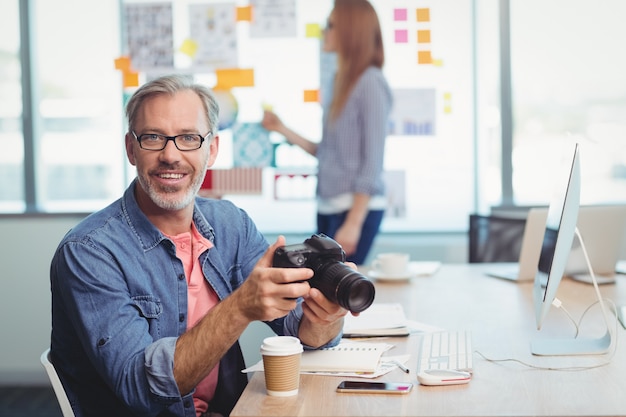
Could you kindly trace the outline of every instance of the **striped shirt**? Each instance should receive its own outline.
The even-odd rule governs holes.
[[[328,108],[324,109],[324,123],[322,139],[318,146],[316,156],[318,160],[318,178],[317,193],[322,207],[332,205],[332,201],[339,201],[345,198],[346,194],[364,193],[374,197],[384,197],[383,169],[384,151],[389,116],[393,100],[390,88],[381,70],[375,67],[369,67],[362,74],[352,90],[340,115],[333,121],[328,120]]]

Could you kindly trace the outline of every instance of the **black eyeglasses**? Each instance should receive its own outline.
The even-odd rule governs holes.
[[[204,141],[213,133],[212,131],[208,132],[204,137],[199,134],[184,134],[173,136],[169,136],[150,133],[138,135],[133,131],[131,131],[139,143],[140,147],[146,150],[159,151],[165,149],[169,140],[173,141],[177,149],[181,151],[190,151],[199,149]]]

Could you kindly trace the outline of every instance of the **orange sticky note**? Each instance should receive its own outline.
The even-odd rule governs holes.
[[[416,18],[418,22],[429,22],[430,20],[430,12],[429,8],[420,8],[416,9]]]
[[[131,66],[131,62],[129,56],[122,56],[114,60],[115,69],[123,71],[129,71]]]
[[[430,30],[418,30],[417,33],[417,42],[420,43],[430,43],[431,41],[431,34]]]
[[[418,64],[432,64],[433,60],[432,58],[431,51],[427,50],[429,51],[418,51]]]
[[[127,71],[123,71],[123,87],[126,88],[131,87],[135,87],[139,86],[139,73],[137,72]]]
[[[216,89],[228,90],[234,87],[254,87],[254,69],[218,69],[215,71],[217,80],[215,88]]]
[[[304,90],[304,102],[319,102],[319,90]]]
[[[252,6],[244,6],[242,7],[236,7],[236,21],[252,21]]]

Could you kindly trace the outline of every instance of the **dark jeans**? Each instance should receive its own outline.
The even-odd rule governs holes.
[[[347,261],[353,262],[358,265],[364,265],[365,261],[380,227],[384,214],[384,210],[370,210],[362,227],[360,239],[357,246],[357,251],[353,254],[347,257]],[[317,223],[318,233],[322,233],[333,238],[339,228],[344,222],[348,212],[347,211],[337,214],[326,215],[317,213]]]

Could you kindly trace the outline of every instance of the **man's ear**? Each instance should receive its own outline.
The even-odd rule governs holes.
[[[215,135],[209,144],[209,153],[210,151],[209,160],[207,166],[208,167],[212,167],[215,162],[217,158],[218,154],[219,146],[219,135]]]
[[[125,145],[127,157],[131,165],[135,166],[136,165],[136,161],[134,153],[134,143],[135,139],[131,133],[127,132],[125,136]]]

